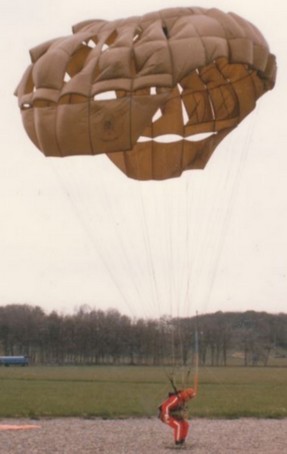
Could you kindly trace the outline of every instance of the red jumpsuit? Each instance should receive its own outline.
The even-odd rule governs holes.
[[[163,402],[159,408],[160,410],[160,419],[165,423],[169,425],[174,431],[174,440],[176,444],[183,444],[187,436],[189,427],[189,423],[185,420],[183,416],[177,415],[173,415],[173,412],[184,410],[185,403],[192,398],[195,397],[195,391],[191,388],[187,389],[171,395],[167,400]]]

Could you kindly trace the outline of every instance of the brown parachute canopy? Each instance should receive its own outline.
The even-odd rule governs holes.
[[[250,23],[233,13],[223,13],[217,9],[189,8],[171,8],[142,16],[112,21],[96,20],[85,21],[73,27],[73,35],[55,39],[38,46],[30,51],[32,63],[27,69],[16,91],[25,129],[33,143],[47,156],[62,156],[106,153],[112,161],[117,166],[128,176],[139,180],[164,179],[180,176],[185,169],[203,169],[218,143],[255,108],[256,100],[275,85],[276,62],[260,32]],[[205,133],[205,139],[193,140],[196,135]]]

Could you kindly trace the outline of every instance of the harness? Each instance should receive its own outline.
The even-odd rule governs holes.
[[[187,406],[185,402],[182,402],[175,407],[169,410],[169,412],[170,416],[178,421],[183,420],[188,418],[188,411]],[[159,413],[158,417],[162,420],[163,415],[162,414],[162,405],[158,407]],[[179,392],[178,391],[176,392],[169,392],[168,397],[177,396]]]
[[[178,420],[183,420],[188,418],[188,411],[186,405],[183,404],[170,410],[170,416],[175,419]]]

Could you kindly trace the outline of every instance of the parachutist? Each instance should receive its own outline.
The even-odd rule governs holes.
[[[171,393],[170,393],[168,398],[160,405],[159,410],[159,417],[162,422],[170,426],[174,431],[174,436],[175,446],[179,448],[184,446],[185,442],[188,432],[189,428],[189,424],[187,420],[187,410],[186,405],[189,400],[196,397],[196,391],[192,388],[187,388],[187,389]]]

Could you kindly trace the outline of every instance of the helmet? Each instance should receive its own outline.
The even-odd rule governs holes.
[[[196,396],[194,395],[196,394],[193,388],[188,388],[186,389],[181,392],[181,396],[183,400],[188,400]]]

